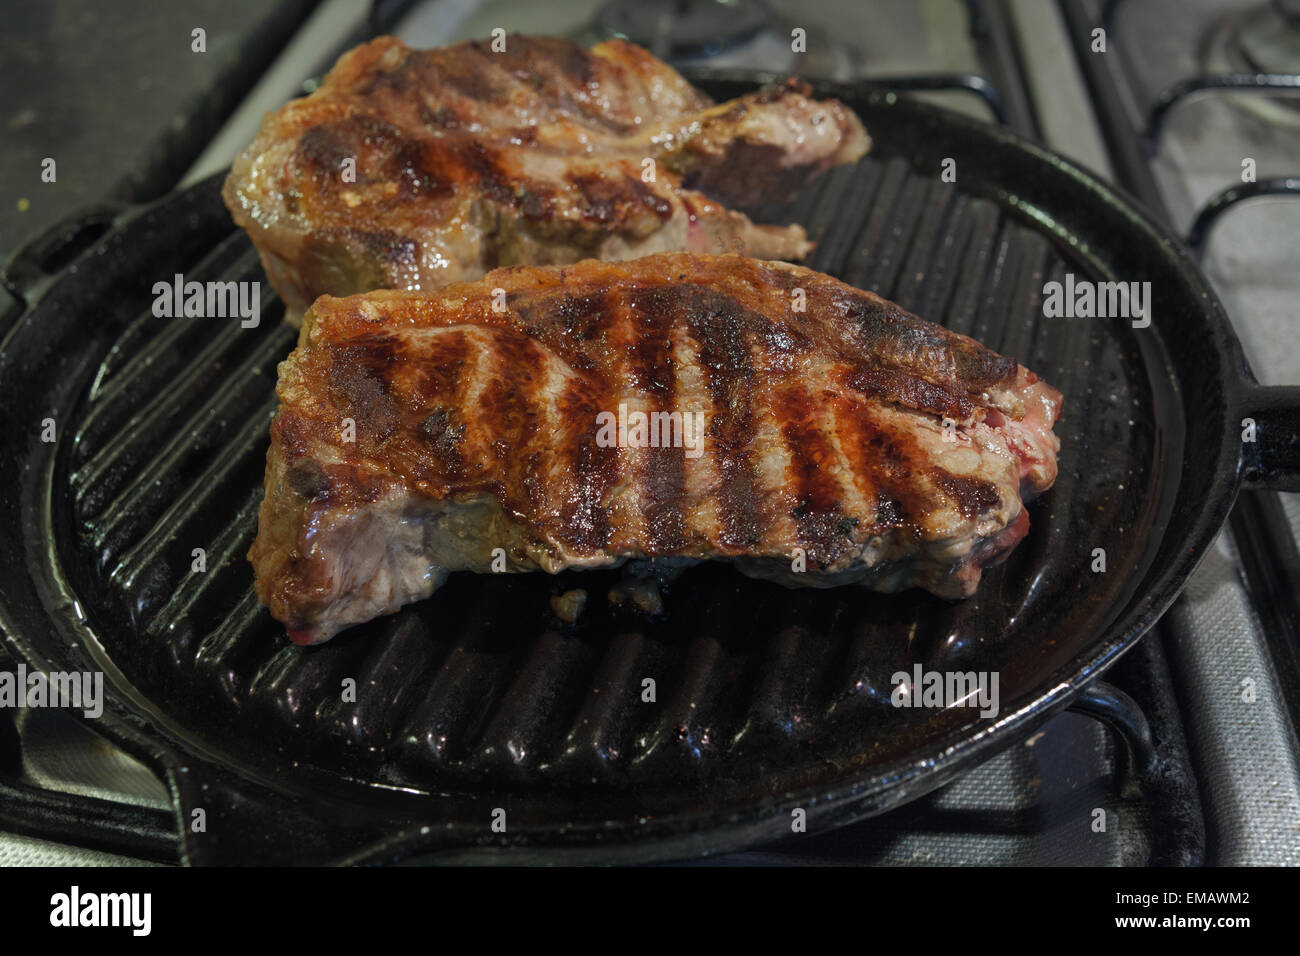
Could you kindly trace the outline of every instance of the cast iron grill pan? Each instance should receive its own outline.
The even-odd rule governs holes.
[[[1059,481],[1030,508],[1030,535],[969,601],[948,603],[919,592],[883,596],[855,589],[787,590],[705,563],[664,589],[666,613],[653,618],[605,601],[622,572],[455,576],[430,599],[308,650],[294,646],[253,595],[246,553],[255,533],[277,366],[295,340],[246,237],[232,226],[213,179],[149,208],[114,216],[110,230],[52,281],[30,253],[10,266],[32,303],[9,332],[0,366],[6,414],[29,433],[48,414],[60,424],[55,446],[31,443],[3,504],[27,546],[21,577],[4,576],[4,631],[23,655],[52,667],[105,666],[115,678],[113,707],[98,728],[153,763],[173,787],[182,823],[203,806],[207,831],[180,828],[188,862],[392,860],[420,852],[455,860],[654,860],[712,852],[789,834],[790,809],[804,806],[815,830],[881,811],[937,786],[968,761],[1025,735],[1133,642],[1167,604],[1225,512],[1237,482],[1239,453],[1227,426],[1250,391],[1230,329],[1192,266],[1123,200],[1059,160],[997,131],[879,92],[826,88],[859,110],[876,144],[868,158],[819,179],[790,204],[756,211],[760,220],[805,223],[818,248],[809,264],[1015,357],[1065,393]],[[1153,327],[1137,331],[1121,320],[1043,319],[1042,286],[1071,272],[1079,278],[1154,281]],[[919,662],[928,669],[999,672],[1002,716],[987,722],[968,710],[894,709],[890,676]],[[155,319],[151,286],[180,272],[189,280],[263,280],[261,326],[244,330],[237,319]],[[591,597],[577,625],[563,625],[549,610],[549,596],[579,586]],[[753,85],[716,79],[704,87],[721,99]],[[940,158],[957,158],[957,183],[939,180]],[[489,829],[494,808],[506,810],[506,833]],[[1094,548],[1106,549],[1106,573],[1093,573]],[[194,548],[206,551],[206,572],[191,571]],[[342,695],[346,678],[356,681],[355,704]],[[644,679],[655,680],[655,701],[643,700]]]

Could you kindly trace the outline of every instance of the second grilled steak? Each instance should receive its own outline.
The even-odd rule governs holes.
[[[1060,394],[1023,367],[969,339],[920,320],[885,300],[804,268],[743,258],[664,254],[624,263],[586,261],[570,267],[513,267],[431,293],[383,292],[317,301],[305,318],[299,346],[282,365],[258,536],[251,551],[259,595],[300,643],[313,643],[433,592],[453,570],[547,570],[612,566],[630,558],[727,559],[748,574],[798,585],[864,584],[887,592],[917,585],[947,598],[973,594],[984,566],[1003,557],[1028,530],[1023,501],[1055,481]]]
[[[798,259],[811,249],[802,228],[759,226],[721,204],[779,200],[834,164],[855,162],[870,143],[854,113],[836,101],[816,102],[794,81],[717,106],[667,65],[633,44],[615,40],[587,50],[560,38],[510,36],[499,53],[487,43],[466,43],[418,52],[387,36],[345,53],[316,92],[268,116],[256,140],[236,161],[222,193],[236,222],[248,231],[293,320],[320,294],[346,295],[378,288],[425,289],[481,276],[498,265],[568,263],[589,257],[620,261],[659,251],[736,252],[767,258]]]

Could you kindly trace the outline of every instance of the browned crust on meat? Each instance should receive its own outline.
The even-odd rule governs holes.
[[[565,268],[512,267],[432,293],[381,292],[347,298],[322,297],[306,315],[299,346],[280,368],[281,408],[273,424],[267,496],[251,557],[258,571],[258,593],[284,621],[310,619],[301,609],[331,586],[325,563],[311,559],[311,534],[323,519],[410,498],[445,502],[490,500],[513,528],[511,547],[527,555],[515,566],[553,568],[641,556],[788,558],[796,547],[806,553],[810,570],[839,573],[867,560],[902,560],[909,551],[964,540],[989,561],[1024,535],[1020,494],[1042,491],[1055,476],[1055,440],[1050,434],[1061,397],[1013,360],[909,314],[892,303],[805,268],[740,258],[665,254],[628,263],[584,262]],[[596,445],[596,414],[628,402],[705,414],[708,480],[690,480],[683,447],[629,451]],[[978,562],[959,553],[926,584],[939,593],[968,594],[978,579]],[[971,454],[953,458],[938,437],[945,417],[961,427]],[[1002,437],[1015,426],[1040,442],[1033,462]],[[355,424],[355,442],[341,439],[345,419]],[[796,289],[806,296],[806,312],[792,309]]]
[[[268,115],[255,142],[237,158],[222,194],[236,222],[248,230],[278,291],[295,316],[320,294],[344,295],[376,288],[423,289],[478,277],[497,265],[563,263],[591,257],[624,259],[668,248],[799,258],[811,248],[801,228],[759,226],[689,187],[691,182],[732,203],[769,198],[797,187],[833,164],[855,161],[870,144],[856,116],[840,103],[810,101],[805,87],[793,82],[717,107],[673,70],[633,44],[614,40],[587,51],[561,38],[510,36],[502,53],[479,41],[419,52],[388,36],[345,53],[315,92]],[[659,161],[652,178],[647,176],[646,159]]]

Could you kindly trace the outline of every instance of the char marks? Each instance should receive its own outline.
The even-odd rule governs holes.
[[[398,126],[370,113],[354,113],[313,126],[303,133],[293,152],[293,163],[321,194],[342,203],[341,195],[378,185],[384,201],[394,205],[423,200],[440,199],[451,195],[455,184],[446,172],[455,168],[437,140],[423,141],[415,138]],[[351,176],[344,178],[345,165],[349,160]]]
[[[931,474],[936,484],[950,497],[960,513],[967,518],[975,518],[999,504],[1000,498],[997,487],[990,482],[952,474],[941,468],[932,468]]]
[[[909,370],[913,377],[940,388],[938,392],[917,391],[915,399],[939,406],[952,399],[949,389],[943,388],[944,383],[953,383],[968,395],[1015,377],[1017,364],[1014,358],[1002,356],[975,341],[919,319],[893,303],[861,291],[844,286],[831,291],[828,305],[835,312],[846,316],[861,333],[863,351],[876,357],[876,367]],[[886,389],[881,396],[896,401],[908,397]]]
[[[914,415],[921,412],[936,435],[941,417],[964,420],[979,407],[995,422],[1003,413],[934,370],[967,348],[966,340],[885,307],[870,337],[890,365],[855,350],[824,303],[847,300],[835,280],[781,269],[767,297],[751,292],[767,267],[738,258],[664,255],[634,283],[619,284],[624,266],[590,262],[556,273],[514,266],[448,298],[452,311],[428,313],[440,326],[379,333],[362,324],[346,342],[331,343],[329,383],[340,417],[350,410],[366,423],[366,438],[382,444],[394,431],[402,402],[411,402],[413,423],[394,444],[394,469],[452,493],[492,489],[511,511],[535,515],[536,531],[578,555],[634,545],[648,554],[672,555],[705,545],[733,554],[801,546],[816,567],[835,565],[869,536],[917,528],[945,508],[973,521],[1003,503],[994,483],[950,470],[919,437]],[[646,447],[598,446],[597,415],[604,412],[624,421],[635,412],[647,416]],[[707,425],[701,463],[686,460],[687,420],[699,411]],[[786,297],[798,281],[810,288],[810,312],[793,313]],[[496,282],[508,293],[506,314],[488,308]],[[381,317],[401,295],[370,301]],[[897,333],[888,345],[880,338],[889,327]]]
[[[769,523],[760,519],[758,483],[749,453],[756,426],[752,401],[756,384],[745,308],[726,295],[697,285],[677,287],[677,300],[674,305],[699,347],[698,356],[712,402],[709,418],[711,422],[707,435],[717,466],[720,484],[716,495],[722,524],[718,541],[724,548],[742,551],[758,543]]]
[[[660,441],[660,446],[643,449],[641,457],[642,508],[645,515],[648,537],[653,553],[670,553],[680,550],[686,543],[683,522],[683,507],[687,494],[683,443],[671,444],[672,435],[656,435],[655,416],[689,413],[687,409],[677,407],[673,333],[680,320],[671,287],[658,287],[645,291],[633,290],[626,300],[633,337],[626,367],[628,373],[627,386],[646,398],[651,419],[652,438]]]
[[[398,427],[400,414],[391,394],[388,377],[398,346],[393,336],[381,333],[361,337],[345,346],[332,348],[329,355],[327,376],[328,390],[333,405],[346,411],[339,419],[352,418],[360,440],[382,442]]]
[[[639,218],[646,209],[663,224],[672,216],[674,206],[670,201],[648,186],[640,177],[625,168],[619,172],[604,170],[599,173],[572,171],[566,174],[565,181],[577,190],[582,199],[581,213],[584,219],[603,227],[620,227]]]
[[[968,396],[955,388],[927,381],[916,375],[890,368],[872,367],[857,369],[847,376],[846,383],[849,387],[870,397],[897,403],[959,422],[969,418],[975,406]]]
[[[281,367],[281,410],[273,426],[268,489],[287,485],[293,495],[269,494],[262,509],[275,540],[253,550],[268,576],[258,592],[313,638],[376,606],[347,597],[349,588],[371,593],[342,555],[378,521],[407,570],[401,581],[381,570],[372,587],[421,595],[444,570],[483,569],[483,555],[504,544],[510,569],[600,567],[627,558],[743,558],[745,572],[829,584],[856,580],[890,589],[912,580],[947,598],[971,593],[981,565],[1013,547],[1018,534],[1003,534],[1022,514],[1020,465],[1026,460],[1053,462],[1058,443],[1025,408],[1054,420],[1058,395],[1018,366],[993,388],[952,377],[970,341],[898,313],[895,340],[871,354],[827,302],[846,288],[828,276],[736,258],[666,254],[624,264],[591,260],[561,269],[513,267],[431,294],[380,292],[350,299],[321,298],[311,309],[308,334]],[[968,402],[975,425],[949,443],[939,415],[958,412]],[[809,290],[807,313],[791,309],[792,287]],[[808,559],[802,574],[783,569],[798,548]],[[339,435],[345,418],[357,422],[355,443]],[[700,415],[705,434],[686,428]],[[493,310],[502,289],[508,308]]]
[[[588,433],[587,440],[580,439],[572,443],[568,471],[573,485],[561,504],[559,530],[570,549],[577,553],[588,554],[603,550],[608,544],[611,536],[610,513],[607,501],[619,475],[619,449],[615,447],[600,447]],[[594,421],[598,411],[588,392],[576,386],[567,390],[559,410],[561,415],[571,415],[573,421]]]
[[[409,376],[409,381],[403,383],[403,387],[422,405],[440,404],[453,399],[467,367],[472,361],[470,341],[464,333],[453,330],[435,330],[421,346],[422,361],[407,364],[400,369],[394,368],[392,373],[395,378],[400,375]]]
[[[545,385],[546,368],[543,352],[534,342],[518,334],[498,333],[491,340],[494,350],[492,361],[485,366],[483,385],[473,414],[476,421],[493,423],[481,437],[486,455],[500,468],[509,468],[518,450],[529,447],[555,426],[547,413],[552,407],[537,397]]]
[[[735,177],[723,145],[734,139],[754,140],[754,155],[775,166],[762,181],[796,186],[831,165],[853,162],[870,143],[856,116],[840,103],[815,103],[794,86],[747,95],[720,111],[671,68],[630,43],[613,39],[589,51],[560,38],[512,36],[500,53],[483,43],[465,43],[438,50],[414,51],[392,37],[378,38],[343,55],[316,91],[267,116],[255,142],[236,158],[222,194],[235,221],[248,231],[293,322],[321,294],[343,296],[386,288],[425,290],[476,278],[504,263],[572,263],[591,256],[624,261],[655,249],[713,248],[798,258],[810,248],[801,227],[763,227],[682,186],[684,150],[693,174],[724,183]],[[657,163],[655,177],[643,179],[646,160]]]
[[[853,530],[860,519],[847,516],[842,508],[842,491],[836,474],[841,470],[839,457],[827,432],[828,422],[822,419],[823,406],[814,384],[793,383],[774,394],[775,404],[782,414],[781,434],[787,448],[790,462],[789,474],[793,504],[791,515],[795,520],[800,544],[804,547],[811,564],[821,567],[833,564],[850,544]]]
[[[841,397],[837,402],[836,422],[841,430],[841,445],[847,457],[847,466],[858,482],[860,493],[865,501],[874,503],[872,535],[883,535],[895,530],[902,530],[914,535],[922,520],[938,505],[926,479],[932,465],[929,457],[917,449],[915,436],[894,427],[885,414],[861,401]]]
[[[467,442],[474,442],[473,416],[467,414],[464,398],[471,386],[480,360],[481,345],[466,329],[456,327],[420,333],[417,347],[408,333],[403,340],[402,361],[394,356],[387,364],[390,390],[398,403],[406,407],[410,423],[389,442],[388,454],[395,467],[431,488],[449,487],[462,480],[466,470]],[[420,355],[419,361],[405,358]],[[363,430],[358,420],[358,434]]]

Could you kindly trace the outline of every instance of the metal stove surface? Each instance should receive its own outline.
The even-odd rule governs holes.
[[[1182,234],[1193,236],[1207,206],[1248,184],[1300,175],[1300,27],[1290,0],[1063,0],[1061,5],[1100,110],[1107,109],[1139,145],[1121,178]],[[1296,539],[1300,534],[1300,495],[1243,495],[1231,523],[1165,620],[1175,675],[1187,702],[1188,731],[1208,818],[1211,859],[1221,863],[1300,863],[1300,763],[1295,726],[1300,710],[1296,675]],[[1252,198],[1229,207],[1202,236],[1202,266],[1228,311],[1258,379],[1271,385],[1300,383],[1300,342],[1294,334],[1300,314],[1300,205],[1295,195]],[[1291,89],[1246,92],[1204,91],[1174,99],[1176,93],[1207,84],[1202,77],[1237,73],[1253,84],[1264,69],[1283,74],[1264,81]],[[1094,25],[1106,24],[1109,52],[1089,57],[1081,40]],[[1263,697],[1245,694],[1243,684],[1262,682]],[[1260,48],[1261,24],[1270,43]]]
[[[1210,829],[1207,859],[1223,863],[1300,862],[1300,803],[1295,740],[1283,689],[1270,682],[1271,662],[1229,537],[1225,534],[1172,613],[1113,673],[1116,683],[1144,704],[1162,756],[1178,755],[1186,731]],[[1200,853],[1162,844],[1163,833],[1152,827],[1150,798],[1123,788],[1123,755],[1110,731],[1082,714],[1065,714],[1050,722],[1038,736],[1001,754],[930,797],[887,815],[836,832],[708,861],[715,864],[852,863],[1037,863],[1130,864],[1197,861]],[[976,6],[948,0],[863,5],[846,2],[782,3],[772,2],[781,28],[806,24],[810,37],[830,40],[800,67],[809,74],[840,78],[989,70],[989,43],[973,39],[969,14]],[[1264,240],[1248,212],[1220,223],[1208,249],[1207,265],[1265,382],[1300,382],[1300,370],[1289,357],[1294,335],[1279,345],[1278,322],[1295,319],[1296,297],[1279,307],[1270,283],[1279,262],[1297,274],[1284,242]],[[1081,78],[1068,59],[1067,21],[1053,4],[1012,0],[1006,6],[1039,136],[1104,173],[1107,163]],[[149,773],[72,722],[56,716],[23,722],[23,780],[55,789],[114,797],[147,806],[166,806],[166,791]],[[500,24],[519,31],[580,33],[601,4],[588,0],[538,4],[443,0],[417,4],[395,31],[413,45],[435,45],[481,34]],[[1172,116],[1159,163],[1162,185],[1181,224],[1241,166],[1230,147],[1258,118],[1226,118],[1214,137],[1200,137],[1200,110],[1228,108],[1191,103]],[[228,151],[249,141],[260,115],[321,66],[306,46],[319,50],[333,16],[339,36],[356,27],[356,14],[327,1],[312,22],[312,44],[291,45],[183,181],[192,181],[229,161]],[[1197,39],[1168,8],[1218,10],[1234,4],[1142,0],[1117,13],[1114,36],[1160,27],[1132,48],[1143,69],[1180,69],[1197,56]],[[131,859],[0,833],[0,862],[130,863]],[[785,49],[770,30],[722,53],[717,62],[777,68],[773,57]],[[964,91],[933,94],[944,105],[988,118],[988,106]],[[1099,834],[1089,826],[1092,807],[1119,803],[1118,824]],[[1260,677],[1264,691],[1248,711],[1238,694],[1241,675]],[[1294,204],[1277,227],[1295,250],[1300,204]],[[1172,695],[1149,692],[1166,673],[1177,690]],[[1199,139],[1226,146],[1221,158],[1211,160]],[[1135,8],[1164,6],[1166,20],[1149,19]],[[1271,155],[1261,147],[1256,158],[1262,174],[1273,168]],[[1165,76],[1143,78],[1162,89]]]

